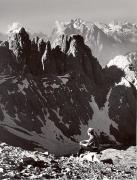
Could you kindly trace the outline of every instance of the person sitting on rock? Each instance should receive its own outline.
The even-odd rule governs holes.
[[[93,128],[89,128],[87,131],[87,133],[89,137],[89,139],[88,140],[84,140],[80,141],[79,146],[80,144],[80,149],[78,155],[79,155],[85,151],[95,151],[99,152],[99,143],[97,135],[94,130]]]

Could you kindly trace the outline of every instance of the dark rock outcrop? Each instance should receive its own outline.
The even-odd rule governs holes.
[[[15,73],[17,69],[16,65],[15,56],[4,44],[1,44],[0,47],[0,75],[4,75],[5,74],[10,75]]]
[[[26,32],[24,28],[21,28],[19,31],[19,33],[15,33],[10,36],[9,39],[9,47],[13,52],[15,54],[17,62],[19,66],[20,71],[24,65],[26,65],[30,58],[30,57],[31,41],[30,41],[28,33]]]
[[[64,73],[66,73],[70,71],[79,71],[85,73],[93,82],[93,78],[98,84],[102,78],[101,71],[101,67],[97,61],[92,55],[90,50],[84,43],[84,38],[79,35],[73,35],[69,37],[65,35],[61,35],[61,44],[56,46],[55,48],[51,48],[51,45],[49,41],[45,42],[37,37],[35,38],[31,41],[28,34],[25,30],[24,28],[21,28],[18,33],[11,34],[10,38],[9,39],[9,49],[12,50],[16,57],[16,60],[20,71],[24,71],[27,65],[27,67],[31,73],[35,75],[50,74],[55,74],[60,75]]]

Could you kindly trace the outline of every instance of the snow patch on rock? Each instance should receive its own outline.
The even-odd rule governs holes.
[[[20,92],[25,95],[26,95],[25,91],[23,91],[29,87],[29,84],[27,80],[25,78],[22,82],[22,84],[19,84],[18,82],[18,92]]]
[[[51,87],[54,89],[57,89],[61,86],[59,85],[58,85],[54,83],[53,85],[52,83]]]
[[[119,83],[115,83],[116,86],[123,86],[123,85],[127,87],[131,87],[130,83],[123,77],[122,77],[120,82]]]
[[[58,77],[62,82],[64,85],[67,84],[68,80],[69,82],[70,74],[66,74],[63,76],[58,76]]]
[[[94,128],[96,133],[99,135],[101,135],[101,133],[103,133],[107,135],[110,140],[115,142],[118,143],[115,138],[115,137],[111,134],[110,129],[111,124],[114,128],[118,129],[118,123],[117,125],[114,121],[113,122],[110,118],[108,114],[109,106],[109,98],[111,91],[112,90],[110,90],[107,96],[107,100],[105,106],[101,109],[100,110],[93,96],[91,97],[91,101],[89,103],[91,107],[92,108],[94,113],[92,119],[89,119],[88,123],[87,125],[83,125],[82,122],[80,126],[81,134],[82,135],[75,135],[74,138],[78,141],[82,140],[82,138],[84,139],[89,138],[87,134],[87,129],[90,127]]]
[[[99,133],[99,134],[103,132],[104,133],[111,139],[109,140],[116,141],[115,137],[112,134],[111,136],[110,128],[111,124],[114,128],[118,129],[118,125],[113,121],[110,118],[108,114],[109,108],[109,98],[111,91],[112,90],[110,90],[107,96],[107,100],[105,104],[105,105],[106,106],[101,109],[100,110],[96,102],[95,101],[94,97],[90,98],[93,100],[90,102],[89,102],[91,107],[92,107],[94,113],[92,118],[91,127],[94,127],[97,133]]]
[[[128,66],[129,66],[129,62],[126,56],[120,55],[118,57],[117,55],[114,59],[110,60],[111,61],[107,64],[107,68],[108,67],[115,65],[119,68],[123,70]]]

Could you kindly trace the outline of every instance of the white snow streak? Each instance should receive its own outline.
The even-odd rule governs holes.
[[[109,104],[108,100],[111,92],[111,90],[110,90],[107,96],[107,101],[105,105],[106,106],[102,108],[104,109],[99,109],[98,106],[93,97],[92,98],[92,102],[90,102],[90,106],[92,107],[94,113],[93,116],[91,124],[91,127],[94,127],[96,131],[96,132],[100,133],[102,132],[109,136],[110,140],[116,141],[115,137],[112,134],[111,136],[110,129],[111,124],[114,128],[118,129],[118,125],[113,121],[110,119],[108,114]]]
[[[109,102],[108,102],[111,91],[112,90],[110,90],[107,96],[107,101],[105,105],[106,106],[101,109],[100,110],[96,102],[95,101],[94,97],[91,97],[91,100],[93,101],[89,102],[89,103],[91,107],[92,108],[94,113],[92,119],[89,119],[88,124],[86,125],[81,124],[80,127],[81,131],[81,135],[78,135],[74,136],[75,139],[79,141],[83,138],[84,139],[88,138],[87,134],[87,130],[89,127],[93,127],[98,135],[99,135],[103,132],[104,133],[108,136],[110,140],[115,141],[116,141],[115,137],[112,134],[111,136],[110,129],[111,124],[114,128],[118,129],[118,125],[113,121],[109,118],[108,112],[109,106]]]

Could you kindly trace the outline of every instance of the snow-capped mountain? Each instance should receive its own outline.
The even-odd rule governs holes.
[[[89,47],[85,44],[82,36],[73,34],[68,36],[64,35],[60,36],[60,42],[52,47],[50,41],[45,42],[44,40],[35,39],[31,40],[25,29],[21,28],[18,33],[11,33],[9,38],[8,43],[3,43],[0,47],[0,140],[8,143],[14,145],[29,149],[38,149],[43,150],[48,149],[50,153],[65,154],[77,151],[79,147],[79,140],[87,138],[86,132],[89,127],[93,127],[99,136],[100,143],[105,143],[129,145],[135,144],[136,134],[136,108],[135,110],[136,98],[135,87],[133,79],[134,75],[130,78],[129,67],[124,72],[119,64],[114,61],[103,70],[97,59],[93,56]],[[129,61],[129,65],[135,66],[136,56],[129,55],[129,57],[135,61]],[[128,85],[121,83],[122,79],[128,80]],[[96,29],[105,35],[96,25],[92,30]],[[126,65],[127,62],[123,60]]]
[[[123,55],[127,53],[132,51],[136,51],[137,43],[137,24],[133,24],[126,22],[121,23],[119,22],[113,22],[107,25],[108,24],[98,23],[93,23],[84,21],[80,19],[74,19],[76,20],[72,20],[69,22],[61,22],[57,21],[54,29],[51,36],[53,47],[61,42],[60,41],[60,35],[65,34],[65,35],[78,34],[82,35],[84,38],[86,46],[87,45],[90,47],[94,56],[97,57],[101,65],[104,66],[109,62],[109,60],[120,54]]]

